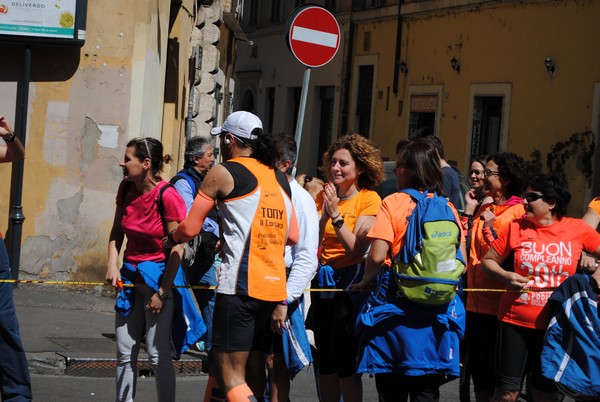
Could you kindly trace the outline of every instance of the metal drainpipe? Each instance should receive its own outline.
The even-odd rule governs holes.
[[[396,43],[394,65],[393,92],[395,96],[398,96],[399,78],[400,72],[400,68],[399,68],[401,56],[402,28],[402,18],[401,11],[403,0],[399,0],[398,8],[397,23],[397,28]]]
[[[341,134],[345,134],[348,130],[349,103],[350,99],[349,95],[350,89],[350,79],[352,71],[352,63],[354,28],[354,23],[352,18],[353,12],[352,6],[350,10],[349,24],[350,24],[348,33],[347,48],[345,71],[342,80],[345,84],[343,85],[342,104],[340,131]]]
[[[188,102],[188,111],[186,119],[185,135],[186,139],[186,143],[191,138],[191,134],[193,125],[194,95],[195,81],[196,71],[201,62],[202,56],[202,50],[200,45],[194,45],[192,51],[192,56],[190,59],[190,63],[189,67],[190,73],[190,83]]]
[[[190,140],[191,136],[192,127],[193,121],[193,107],[194,101],[193,103],[194,81],[193,76],[190,80],[190,86],[188,104],[188,111],[186,119],[186,123],[185,132],[186,144]]]

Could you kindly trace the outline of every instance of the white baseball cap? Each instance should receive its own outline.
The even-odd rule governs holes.
[[[213,128],[211,130],[211,135],[214,136],[220,135],[221,133],[228,132],[239,138],[253,140],[257,139],[263,128],[261,120],[255,115],[246,111],[237,111],[229,115],[222,126]],[[254,132],[256,128],[260,129],[260,132]]]

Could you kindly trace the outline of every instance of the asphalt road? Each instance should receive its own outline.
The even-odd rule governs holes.
[[[20,322],[22,339],[30,362],[34,401],[52,402],[113,401],[115,396],[115,380],[111,378],[89,377],[79,377],[64,375],[63,367],[58,364],[59,360],[57,353],[72,352],[83,352],[92,345],[93,351],[114,357],[114,345],[112,341],[107,341],[104,334],[114,332],[114,295],[101,295],[95,290],[73,291],[47,286],[30,285],[15,289],[15,302]],[[206,375],[200,376],[180,376],[177,380],[177,401],[202,401],[207,379]],[[290,400],[294,402],[312,402],[317,401],[312,368],[299,373],[292,383]],[[156,401],[153,377],[147,378],[140,377],[138,381],[136,401]],[[373,377],[363,376],[363,401],[374,402],[378,400]],[[458,401],[458,385],[456,380],[442,387],[442,401]]]
[[[91,346],[95,352],[114,357],[114,343],[104,335],[114,332],[114,293],[95,290],[68,290],[50,286],[29,285],[20,287],[14,291],[16,305],[20,323],[22,340],[30,362],[34,401],[52,402],[111,401],[115,398],[115,378],[82,377],[64,375],[64,360],[58,353],[87,351]],[[202,401],[207,379],[206,375],[200,376],[180,376],[177,380],[177,401]],[[300,372],[292,383],[290,400],[294,402],[312,402],[317,401],[312,369]],[[156,401],[154,379],[140,377],[137,386],[137,401]],[[454,380],[441,388],[441,402],[458,402],[458,381]],[[368,402],[377,402],[377,395],[373,378],[363,375],[363,401]],[[564,401],[573,402],[572,398]]]
[[[99,378],[41,375],[32,375],[32,383],[34,400],[48,402],[106,401],[114,400],[115,390],[115,380],[111,378]],[[183,402],[202,401],[208,376],[193,376],[189,377],[177,377],[177,400]],[[293,402],[313,402],[317,401],[312,372],[308,373],[304,371],[300,373],[292,383],[290,399]],[[137,385],[137,391],[136,400],[147,402],[156,401],[156,396],[154,386],[154,378],[139,378]],[[456,380],[443,386],[441,390],[441,402],[458,402],[458,385]],[[377,396],[374,379],[363,376],[363,401],[368,402],[377,402]]]
[[[115,382],[114,378],[64,376],[57,353],[72,352],[84,352],[92,345],[93,351],[114,357],[114,345],[112,341],[107,341],[105,334],[114,332],[114,295],[99,294],[97,290],[70,290],[49,286],[29,285],[14,289],[15,301],[20,322],[22,340],[30,362],[34,400],[43,402],[106,401],[115,400]],[[177,401],[202,401],[208,376],[179,376],[177,382]],[[311,367],[310,371],[306,370],[298,374],[292,383],[290,400],[294,402],[309,402],[318,401]],[[156,401],[154,383],[154,378],[138,378],[136,401]],[[364,397],[365,402],[377,401],[374,379],[363,375]],[[458,389],[457,380],[442,387],[442,401],[458,401]]]

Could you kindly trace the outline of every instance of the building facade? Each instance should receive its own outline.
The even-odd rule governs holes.
[[[0,35],[0,51],[4,60],[0,68],[0,113],[6,115],[14,126],[25,117],[27,122],[27,132],[17,134],[26,139],[26,158],[23,164],[22,197],[23,222],[18,273],[20,278],[36,278],[58,280],[103,281],[106,270],[108,236],[114,218],[116,190],[122,178],[122,169],[117,165],[123,158],[126,144],[131,138],[149,136],[162,140],[165,152],[174,158],[166,167],[162,177],[168,180],[183,164],[182,157],[186,136],[206,135],[224,112],[219,88],[227,87],[227,73],[222,70],[220,44],[224,15],[231,14],[238,19],[237,1],[187,0],[134,0],[125,2],[114,0],[88,1],[83,47],[40,46],[36,44],[11,43]],[[5,164],[0,169],[3,179],[0,198],[0,215],[7,218],[11,212],[11,165]],[[25,54],[31,54],[31,78],[25,116],[18,115],[21,108],[17,101],[26,71]],[[14,240],[14,224],[10,219],[1,225],[9,243]],[[46,0],[34,0],[45,7]]]
[[[409,138],[417,131],[438,135],[446,147],[446,157],[466,173],[472,156],[503,151],[515,152],[545,170],[549,160],[554,170],[565,172],[573,198],[569,213],[581,217],[591,196],[600,194],[600,174],[593,175],[588,166],[591,162],[596,173],[600,164],[597,159],[584,154],[593,138],[597,144],[600,118],[600,60],[593,51],[600,29],[593,21],[600,11],[600,3],[586,0],[534,0],[530,1],[464,0],[339,0],[314,2],[328,9],[337,17],[342,33],[340,49],[331,63],[312,72],[297,171],[316,175],[321,154],[337,136],[347,132],[359,132],[374,141],[386,159],[394,159],[395,144],[400,139]],[[289,52],[286,45],[286,21],[294,7],[304,3],[258,0],[246,5],[243,26],[254,46],[240,47],[236,69],[235,109],[253,110],[267,122],[266,127],[272,131],[294,132],[304,68]]]
[[[102,280],[105,274],[107,241],[114,214],[115,194],[123,173],[118,165],[129,139],[141,136],[159,137],[174,161],[165,168],[164,177],[169,179],[180,167],[186,137],[204,135],[234,110],[250,110],[262,117],[266,131],[296,133],[305,67],[290,54],[286,42],[288,16],[305,1],[251,0],[145,0],[88,2],[85,44],[80,48],[30,45],[31,63],[25,134],[27,157],[23,165],[22,192],[23,215],[19,277],[61,280]],[[566,174],[573,197],[569,214],[581,217],[591,196],[600,194],[600,158],[583,158],[591,137],[597,144],[600,119],[600,59],[594,51],[600,32],[595,16],[600,15],[600,2],[589,0],[314,0],[335,15],[341,31],[339,51],[328,65],[311,70],[297,172],[317,175],[322,154],[341,133],[358,132],[373,140],[385,158],[393,160],[395,143],[419,130],[437,134],[446,146],[446,157],[466,173],[471,156],[509,150],[533,161],[536,154],[544,170],[548,159]],[[16,103],[26,68],[25,45],[4,43],[0,34],[0,51],[4,58],[0,68],[0,111],[16,125],[20,108]],[[0,187],[0,217],[11,214],[11,165],[0,165],[4,180]],[[11,241],[10,219],[0,226]]]

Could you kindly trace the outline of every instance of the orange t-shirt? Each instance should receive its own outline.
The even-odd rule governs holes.
[[[471,238],[468,247],[470,248],[467,272],[467,278],[468,288],[473,289],[504,289],[504,284],[488,277],[481,269],[481,260],[485,257],[491,246],[486,239],[483,233],[484,221],[479,218],[484,211],[490,210],[496,217],[492,225],[495,232],[499,235],[508,224],[513,221],[522,217],[525,213],[523,204],[503,205],[498,206],[490,203],[481,207],[473,220],[473,225],[471,229]],[[468,293],[467,304],[467,311],[496,316],[498,312],[498,307],[502,293],[498,292],[473,291]]]
[[[405,241],[405,236],[408,223],[408,219],[411,215],[413,210],[416,205],[415,201],[406,193],[397,192],[386,197],[383,201],[375,222],[367,236],[370,240],[381,239],[391,244],[391,251],[394,256],[398,255]],[[465,241],[464,235],[458,214],[452,203],[448,202],[448,204],[454,213],[456,221],[461,231],[461,242]],[[386,256],[385,264],[392,266],[389,256]]]
[[[531,279],[526,287],[533,290],[549,288],[549,291],[523,292],[507,292],[502,294],[498,315],[499,320],[524,327],[545,330],[551,318],[549,308],[545,307],[553,289],[557,287],[569,276],[575,274],[582,250],[592,252],[600,247],[600,235],[582,220],[566,217],[548,226],[538,226],[529,220],[523,219],[516,220],[509,224],[492,246],[501,256],[509,258],[514,252],[514,272]]]
[[[588,208],[592,209],[593,210],[599,215],[600,215],[600,197],[596,197],[589,203]]]
[[[363,189],[349,199],[341,200],[338,205],[338,209],[344,220],[345,224],[349,230],[353,231],[357,220],[361,216],[376,216],[381,205],[381,199],[375,191]],[[325,226],[322,242],[322,248],[320,262],[323,265],[329,265],[333,268],[342,268],[360,263],[363,259],[363,255],[353,258],[348,257],[345,250],[339,241],[330,220],[329,219]],[[316,202],[318,211],[322,214],[323,200],[323,195],[321,191],[317,196]]]

